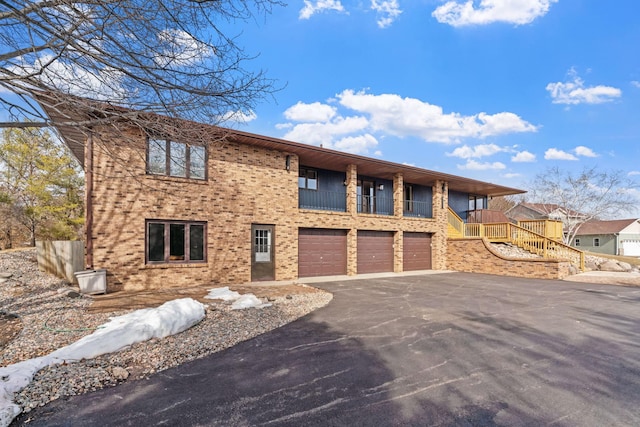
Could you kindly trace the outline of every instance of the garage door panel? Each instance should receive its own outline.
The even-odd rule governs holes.
[[[357,274],[385,272],[392,272],[394,269],[394,260],[393,247],[394,233],[381,231],[367,231],[359,230],[357,241],[358,246],[357,253]]]
[[[299,277],[309,277],[333,275],[343,275],[347,274],[347,230],[319,229],[299,229],[298,256],[298,273]]]
[[[640,257],[640,240],[626,240],[621,243],[622,249],[622,255],[627,256]]]
[[[406,271],[427,270],[432,268],[431,234],[427,233],[405,232],[403,236],[403,270]]]

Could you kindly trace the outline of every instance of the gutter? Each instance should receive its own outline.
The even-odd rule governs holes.
[[[93,196],[93,149],[94,143],[92,133],[88,135],[85,153],[85,219],[85,238],[86,242],[85,246],[86,252],[85,258],[86,264],[86,269],[93,269],[93,242],[92,238],[93,224],[93,206],[92,202]]]

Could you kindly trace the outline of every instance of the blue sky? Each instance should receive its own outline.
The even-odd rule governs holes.
[[[629,0],[610,2],[587,0],[486,0],[480,1],[404,0],[291,0],[286,7],[276,7],[271,15],[238,28],[239,42],[249,54],[260,54],[249,66],[262,69],[282,87],[271,100],[260,104],[239,128],[247,131],[327,147],[525,189],[534,176],[552,165],[576,172],[593,165],[602,170],[619,170],[640,182],[640,2]]]

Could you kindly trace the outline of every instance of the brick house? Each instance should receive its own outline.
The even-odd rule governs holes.
[[[108,291],[190,286],[208,283],[229,284],[268,280],[292,280],[303,277],[432,269],[447,270],[447,207],[466,217],[469,211],[486,207],[488,197],[522,193],[517,189],[304,144],[212,126],[161,118],[171,126],[188,127],[198,139],[188,140],[170,137],[171,132],[154,132],[121,122],[117,133],[110,127],[95,126],[89,135],[67,125],[57,125],[60,134],[84,167],[87,193],[86,267],[107,269]],[[59,111],[43,105],[54,124],[63,121]]]

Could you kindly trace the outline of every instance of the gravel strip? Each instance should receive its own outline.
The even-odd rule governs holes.
[[[494,250],[503,256],[513,259],[541,259],[542,257],[520,248],[512,244],[508,243],[492,243],[491,246]]]
[[[214,300],[206,304],[206,316],[199,324],[177,335],[135,344],[119,352],[105,355],[89,360],[45,368],[38,372],[31,383],[14,397],[14,402],[22,407],[25,413],[58,398],[90,392],[128,380],[145,378],[152,374],[216,352],[284,325],[329,303],[332,298],[330,293],[319,291],[272,298],[272,306],[259,309],[231,310],[231,303]],[[18,336],[1,349],[0,366],[48,354],[89,334],[98,326],[107,322],[110,317],[128,313],[131,309],[108,313],[91,313],[86,310],[92,303],[92,297],[70,298],[58,290],[69,288],[65,282],[37,270],[35,249],[0,253],[0,272],[11,273],[11,278],[0,284],[0,306],[5,312],[17,315],[22,321],[24,327]]]

